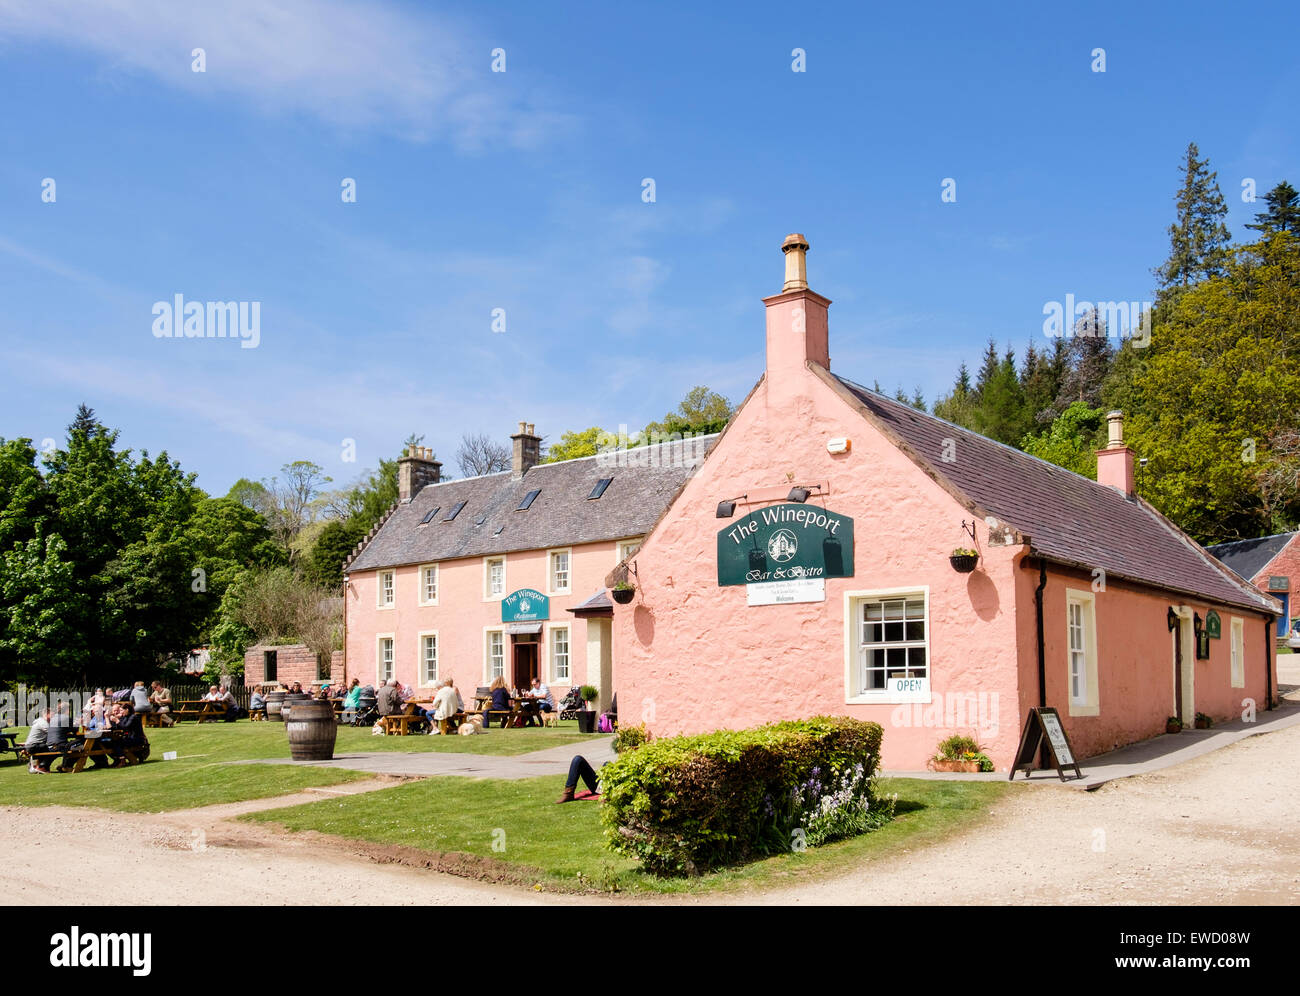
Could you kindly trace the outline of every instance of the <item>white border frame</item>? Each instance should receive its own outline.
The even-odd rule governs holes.
[[[509,592],[509,588],[507,576],[508,566],[507,557],[505,554],[487,555],[482,558],[482,602],[501,602]],[[502,592],[497,595],[490,594],[490,585],[489,562],[500,560],[502,564]]]
[[[1244,622],[1243,617],[1230,617],[1230,688],[1245,688],[1245,645]],[[1273,628],[1270,626],[1270,638],[1273,634]]]
[[[376,690],[381,687],[387,679],[382,676],[382,659],[381,642],[386,639],[391,640],[393,644],[393,677],[397,677],[397,645],[395,633],[376,633],[376,651],[375,666]]]
[[[415,686],[419,688],[431,688],[436,687],[436,682],[441,679],[442,647],[438,630],[422,630],[417,633],[417,644]],[[424,647],[424,639],[429,636],[434,637],[436,649],[436,661],[438,672],[438,676],[434,678],[434,683],[426,683]]]
[[[844,692],[846,705],[869,705],[914,703],[931,704],[934,691],[935,669],[930,611],[930,585],[917,585],[894,588],[845,591],[843,595],[844,629]],[[866,691],[855,694],[857,660],[855,603],[865,600],[917,594],[921,594],[925,601],[926,655],[929,691],[923,695],[916,693],[901,696],[891,694],[888,689]]]
[[[548,624],[546,628],[546,672],[550,675],[547,684],[573,685],[574,661],[574,642],[573,627],[570,622]],[[558,629],[566,632],[568,640],[568,648],[569,676],[563,679],[559,678],[555,671],[553,635]]]
[[[1100,712],[1097,630],[1096,621],[1096,593],[1089,589],[1085,590],[1067,587],[1065,591],[1065,602],[1066,698],[1068,705],[1068,715],[1081,717],[1098,716]],[[1070,675],[1069,606],[1076,603],[1085,606],[1084,630],[1085,648],[1085,679],[1086,701],[1080,705],[1073,700]]]
[[[502,640],[502,677],[509,673],[511,663],[509,645],[506,629],[503,624],[491,624],[483,627],[482,648],[483,653],[482,664],[482,672],[484,679],[484,684],[489,686],[494,679],[490,669],[490,659],[489,634],[496,632],[501,634]],[[510,684],[509,679],[506,684]]]
[[[573,591],[574,569],[574,558],[571,546],[560,548],[550,548],[546,552],[547,596],[571,595]],[[554,582],[553,555],[562,553],[568,554],[568,587],[563,589],[553,587]]]
[[[397,587],[396,583],[397,569],[395,568],[381,569],[376,572],[376,610],[391,610],[396,607],[397,597]],[[392,602],[385,602],[381,599],[384,592],[383,577],[387,574],[393,577],[393,585],[392,589],[393,597]]]
[[[418,605],[423,606],[438,606],[441,593],[441,581],[440,562],[429,562],[418,565],[417,581],[418,585]],[[433,568],[435,572],[435,585],[437,594],[433,600],[425,600],[425,592],[424,573],[427,568]]]
[[[644,545],[645,535],[634,537],[617,540],[615,543],[616,561],[616,566],[624,562],[629,557],[635,557],[639,551],[640,547]],[[636,545],[638,549],[630,554],[623,554],[623,548],[632,544]]]

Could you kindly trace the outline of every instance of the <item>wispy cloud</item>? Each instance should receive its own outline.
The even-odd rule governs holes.
[[[265,112],[308,114],[339,128],[383,132],[420,142],[444,138],[466,151],[498,144],[530,148],[576,121],[571,113],[549,106],[532,79],[527,93],[514,85],[512,74],[491,72],[493,42],[469,26],[441,12],[413,12],[376,0],[362,4],[340,0],[227,0],[220,4],[194,4],[169,0],[0,0],[0,37],[51,43],[94,52],[108,60],[107,79],[124,72],[146,74],[192,94],[234,96]],[[191,52],[203,48],[206,71],[193,72]]]

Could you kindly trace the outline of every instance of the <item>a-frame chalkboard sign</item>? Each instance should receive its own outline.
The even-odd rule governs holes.
[[[1013,780],[1017,772],[1023,770],[1028,778],[1035,764],[1035,758],[1044,739],[1050,751],[1053,763],[1061,780],[1065,780],[1065,769],[1073,767],[1076,777],[1081,779],[1083,775],[1073,755],[1071,747],[1056,710],[1051,707],[1034,707],[1027,717],[1016,758],[1008,779]]]

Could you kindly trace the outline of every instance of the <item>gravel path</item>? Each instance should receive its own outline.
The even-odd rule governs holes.
[[[719,896],[707,901],[788,904],[1149,904],[1295,904],[1300,893],[1300,787],[1300,725],[1254,737],[1173,768],[1108,784],[1095,792],[1063,791],[1042,785],[1018,785],[978,829],[942,844],[874,861],[847,875],[770,892]],[[171,903],[270,904],[366,904],[379,893],[412,905],[588,902],[411,867],[418,855],[310,834],[289,835],[261,825],[230,822],[239,813],[387,787],[393,781],[379,778],[265,800],[162,814],[114,814],[65,807],[5,808],[0,823],[0,904],[63,904],[82,890],[90,869],[111,867],[134,885],[129,892],[142,905]],[[186,882],[185,890],[143,882]]]

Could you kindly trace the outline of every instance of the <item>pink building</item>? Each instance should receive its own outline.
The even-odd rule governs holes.
[[[613,611],[613,652],[621,722],[645,721],[657,736],[831,713],[882,723],[885,766],[921,770],[943,736],[973,734],[1001,771],[1011,766],[1028,709],[1055,706],[1078,756],[1085,757],[1161,733],[1171,713],[1191,724],[1196,712],[1225,720],[1269,705],[1277,689],[1270,631],[1278,604],[1221,565],[1134,493],[1134,452],[1123,443],[1121,415],[1112,412],[1109,445],[1099,453],[1098,481],[1092,481],[887,398],[830,372],[827,299],[808,289],[803,236],[786,239],[786,281],[781,293],[766,299],[766,370],[696,473],[687,479],[634,557],[636,597]],[[955,548],[974,548],[979,565],[964,574],[949,559]]]
[[[374,684],[390,678],[425,689],[450,676],[466,698],[500,674],[513,687],[527,687],[531,676],[540,675],[558,699],[574,684],[592,684],[600,690],[600,708],[608,708],[613,695],[612,604],[605,592],[605,577],[638,548],[641,539],[718,437],[708,436],[562,462],[539,464],[540,441],[531,424],[519,423],[510,472],[442,482],[439,465],[424,448],[412,447],[399,464],[399,502],[345,564],[345,676]]]
[[[1293,634],[1300,636],[1300,565],[1300,530],[1260,538],[1237,541],[1208,547],[1209,552],[1255,586],[1280,602],[1281,611],[1277,619],[1276,636],[1280,644]]]

